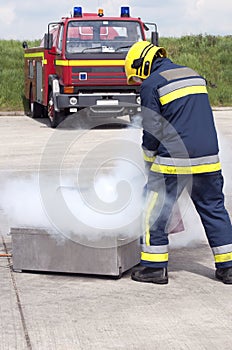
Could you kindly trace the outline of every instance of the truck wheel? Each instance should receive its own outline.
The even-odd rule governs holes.
[[[55,111],[54,104],[53,93],[51,92],[50,91],[49,98],[47,109],[48,118],[50,119],[51,126],[52,128],[56,128],[64,119],[64,112],[59,112]]]
[[[33,118],[38,118],[42,116],[43,114],[43,106],[40,104],[34,101],[32,88],[30,89],[29,106],[29,116],[31,116]]]

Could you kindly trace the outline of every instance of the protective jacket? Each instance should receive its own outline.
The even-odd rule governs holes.
[[[215,264],[218,269],[232,266],[232,231],[230,219],[224,205],[224,198],[222,190],[223,183],[218,156],[218,142],[212,112],[208,98],[205,80],[192,69],[174,64],[167,58],[159,58],[154,61],[150,76],[142,82],[141,93],[141,100],[143,119],[143,142],[144,158],[149,169],[147,205],[145,211],[144,234],[142,240],[141,265],[155,268],[168,267],[168,240],[167,225],[174,205],[185,188],[187,190],[200,217],[215,258]]]
[[[142,83],[141,90],[141,103],[143,111],[143,147],[145,160],[152,163],[151,170],[156,172],[170,174],[198,174],[215,172],[220,170],[220,165],[218,155],[218,142],[212,112],[209,101],[207,92],[205,79],[190,68],[174,64],[169,58],[158,58],[153,64],[150,76]]]

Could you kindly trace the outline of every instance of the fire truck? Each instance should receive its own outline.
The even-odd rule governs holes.
[[[47,116],[50,120],[53,129],[69,115],[84,110],[89,117],[118,117],[129,115],[131,119],[140,109],[139,84],[132,86],[127,85],[124,67],[124,61],[129,48],[136,42],[142,40],[150,40],[158,46],[158,38],[157,27],[155,23],[145,23],[139,18],[131,18],[129,7],[121,7],[120,17],[105,17],[103,9],[99,9],[97,13],[83,13],[82,7],[74,7],[73,14],[69,17],[64,17],[58,22],[48,23],[48,29],[39,47],[29,48],[26,42],[23,43],[25,64],[25,94],[29,113],[33,118]],[[150,38],[146,36],[148,31]]]

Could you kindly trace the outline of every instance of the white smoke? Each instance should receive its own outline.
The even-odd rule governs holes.
[[[44,212],[41,204],[39,187],[38,182],[38,176],[32,174],[31,176],[19,178],[13,178],[1,179],[1,190],[0,207],[3,215],[4,213],[5,221],[5,226],[8,225],[8,231],[12,227],[51,227],[48,219]]]
[[[55,163],[60,169],[59,176],[54,180],[52,174],[45,175],[42,173],[29,176],[0,176],[0,220],[5,222],[4,232],[9,232],[11,227],[21,227],[44,228],[48,230],[65,236],[71,234],[78,237],[83,235],[92,240],[101,240],[102,237],[120,235],[127,237],[139,237],[142,233],[141,223],[144,204],[143,190],[146,180],[143,170],[143,162],[139,149],[141,135],[139,130],[127,128],[120,131],[120,139],[101,140],[99,145],[94,144],[94,153],[104,154],[106,148],[112,148],[112,154],[104,159],[98,169],[93,169],[94,175],[90,183],[84,178],[89,176],[91,169],[86,171],[91,160],[91,150],[84,156],[86,163],[81,165],[82,176],[81,181],[77,182],[77,175],[78,169],[74,169],[74,174],[67,175],[66,171],[62,172],[63,158]],[[195,245],[205,241],[203,229],[199,219],[185,192],[179,201],[185,229],[182,233],[173,234],[169,235],[171,247],[179,247]],[[58,139],[51,139],[51,148],[47,147],[45,154],[45,167],[50,164],[51,159],[56,159],[59,153],[54,145],[72,145],[73,149],[68,150],[74,153],[80,148],[80,143],[85,136],[85,132],[76,139],[76,134],[69,133],[67,137],[61,140],[62,134],[58,134]],[[134,121],[136,128],[141,122],[139,115]],[[62,151],[67,156],[66,148]]]
[[[143,201],[142,192],[145,181],[144,177],[132,167],[122,162],[117,162],[114,168],[106,174],[99,174],[96,178],[94,185],[94,189],[85,188],[86,199],[77,187],[73,186],[73,182],[67,177],[62,180],[60,188],[57,188],[57,193],[61,192],[64,201],[72,215],[78,220],[77,230],[77,234],[84,234],[93,240],[100,240],[103,235],[109,235],[122,234],[127,237],[141,235],[141,227],[138,223],[143,209]],[[22,178],[10,178],[1,183],[0,213],[1,221],[4,221],[4,233],[8,233],[11,227],[23,227],[46,228],[50,231],[57,232],[57,225],[48,215],[46,211],[46,206],[41,200],[39,181],[37,174]],[[179,200],[179,204],[185,229],[183,232],[169,235],[170,247],[176,248],[190,246],[195,246],[205,241],[204,231],[196,212],[186,193],[184,193]],[[101,201],[109,206],[117,200],[118,196],[118,191],[117,186],[124,180],[125,190],[125,198],[122,198],[123,205],[120,210],[104,212],[99,208],[95,202],[88,203],[88,199],[93,195]],[[59,207],[59,201],[54,200],[54,210],[58,217],[62,217],[62,230],[66,230],[67,232],[61,232],[65,235],[70,230],[69,224]]]
[[[142,213],[142,208],[143,202],[142,195],[143,187],[145,183],[145,178],[136,167],[126,162],[120,161],[106,174],[98,174],[96,177],[92,186],[83,188],[72,186],[70,182],[65,179],[58,190],[62,196],[70,212],[76,220],[73,224],[83,233],[94,239],[100,239],[103,234],[112,235],[119,234],[136,236],[140,236],[139,228],[135,227],[135,223]],[[68,219],[66,223],[69,230],[73,230]]]
[[[91,235],[93,239],[100,238],[102,233],[114,234],[116,232],[127,234],[139,235],[135,227],[129,227],[140,216],[142,208],[142,193],[145,182],[145,178],[136,167],[127,163],[121,161],[116,163],[115,167],[106,174],[97,174],[93,188],[90,187],[80,188],[73,183],[73,179],[66,177],[61,180],[60,186],[54,189],[52,201],[52,208],[56,218],[62,218],[62,230],[67,231],[73,230],[63,210],[63,203],[67,206],[69,212],[76,220],[76,228],[78,233]],[[13,227],[47,228],[54,231],[59,230],[59,223],[54,220],[54,217],[50,217],[47,203],[41,198],[41,190],[38,175],[32,175],[26,177],[1,180],[1,196],[0,201],[1,215],[2,217],[4,212],[5,221],[8,226],[8,231]],[[53,180],[51,176],[47,176],[46,188],[42,190],[48,192]],[[119,203],[120,207],[114,205],[117,201],[119,196],[121,197]],[[122,189],[118,192],[118,186],[122,185]],[[104,213],[104,203],[108,207]],[[83,222],[82,230],[80,233],[80,227]],[[122,232],[124,228],[128,232]],[[62,204],[60,198],[63,198]],[[103,210],[101,205],[103,202]]]

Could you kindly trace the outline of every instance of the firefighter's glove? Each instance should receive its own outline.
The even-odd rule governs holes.
[[[155,151],[150,151],[146,149],[143,148],[143,155],[145,168],[145,172],[147,176],[148,176],[150,169],[155,159],[155,156],[157,152]]]

